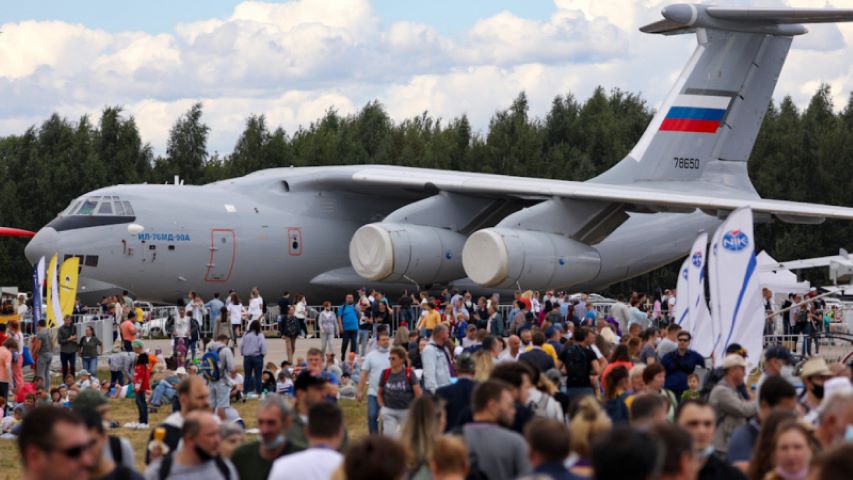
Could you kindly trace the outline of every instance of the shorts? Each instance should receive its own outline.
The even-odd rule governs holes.
[[[214,410],[220,408],[225,408],[230,406],[230,396],[231,386],[220,380],[216,382],[211,382],[209,386],[210,392],[210,400],[211,406]]]

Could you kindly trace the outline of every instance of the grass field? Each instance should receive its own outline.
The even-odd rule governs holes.
[[[350,438],[359,438],[367,434],[366,402],[361,404],[350,400],[341,400],[339,404],[343,410]],[[0,439],[0,479],[7,480],[20,479],[22,475],[20,460],[14,440]],[[120,428],[110,430],[111,435],[129,438],[135,450],[137,465],[140,471],[144,471],[144,453],[149,433],[149,430],[133,430]],[[132,399],[111,399],[110,403],[111,407],[111,418],[120,424],[137,421],[137,412],[135,404]],[[233,405],[241,414],[248,428],[256,427],[255,413],[258,401],[253,400]],[[149,424],[153,427],[157,425],[171,413],[171,409],[167,407],[149,415]]]

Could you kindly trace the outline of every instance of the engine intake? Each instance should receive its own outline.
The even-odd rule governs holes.
[[[587,245],[560,235],[536,231],[505,228],[487,228],[473,233],[467,240],[463,248],[462,259],[465,273],[474,282],[485,287],[537,289],[545,289],[555,287],[568,287],[595,279],[600,271],[600,256],[597,250]]]
[[[465,277],[461,254],[466,239],[463,235],[453,231],[441,228],[408,224],[374,223],[363,226],[356,231],[351,240],[349,248],[349,255],[352,266],[359,275],[371,281],[414,281],[421,285],[430,283],[447,282]]]

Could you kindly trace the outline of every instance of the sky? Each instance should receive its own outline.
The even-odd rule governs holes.
[[[663,0],[305,0],[258,1],[196,0],[135,2],[44,0],[36,2],[9,2],[0,15],[0,135],[17,134],[45,120],[53,111],[74,121],[86,113],[96,121],[103,107],[119,105],[136,119],[144,141],[150,142],[156,154],[164,154],[170,125],[195,102],[203,102],[205,122],[211,127],[208,150],[229,154],[249,115],[264,114],[270,124],[291,132],[321,117],[330,107],[343,114],[355,113],[369,101],[379,100],[396,121],[426,112],[448,120],[466,114],[477,131],[485,132],[492,114],[508,106],[521,90],[527,93],[532,116],[544,117],[554,96],[571,93],[583,101],[597,85],[640,93],[653,108],[662,100],[697,43],[691,34],[669,37],[639,33],[638,27],[659,19]],[[853,24],[809,26],[810,34],[796,39],[776,90],[776,98],[791,94],[797,104],[804,107],[822,81],[831,85],[836,106],[843,107],[853,86]],[[715,3],[743,5],[853,8],[853,0],[765,0],[757,1],[722,0]]]

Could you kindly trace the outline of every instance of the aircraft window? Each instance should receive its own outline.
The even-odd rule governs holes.
[[[113,213],[112,204],[107,197],[101,203],[98,210],[98,215],[112,215]]]
[[[128,216],[132,216],[134,215],[134,211],[129,201],[123,201],[122,203],[124,207],[124,214]]]
[[[113,202],[115,213],[116,215],[123,216],[125,215],[124,208],[121,201],[119,201],[115,196]]]
[[[82,204],[80,208],[76,213],[76,215],[90,215],[94,212],[96,207],[98,203],[99,197],[92,197],[85,200]]]
[[[88,267],[97,267],[98,265],[99,256],[95,255],[86,255],[83,264]]]

